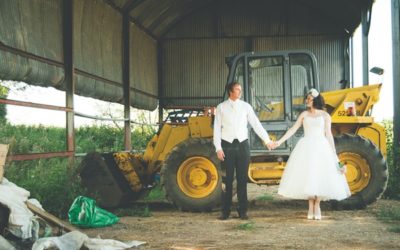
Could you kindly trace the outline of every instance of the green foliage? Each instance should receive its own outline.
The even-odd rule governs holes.
[[[76,130],[75,136],[76,138],[76,153],[84,153],[96,151],[97,152],[105,152],[120,151],[124,149],[124,131],[121,129],[102,125],[104,126],[92,127],[82,127]],[[131,136],[132,148],[135,150],[144,150],[146,147],[149,140],[151,139],[155,132],[155,129],[149,126],[145,126],[143,127],[137,127],[132,130]]]
[[[246,223],[245,223],[237,225],[237,229],[242,230],[249,231],[255,229],[255,223],[253,222],[248,222]]]
[[[16,153],[20,154],[27,153],[37,153],[50,152],[65,151],[66,145],[65,133],[65,129],[52,127],[36,126],[30,126],[20,125],[14,126],[8,123],[0,123],[0,143],[7,144],[10,146],[9,151],[12,153]]]
[[[120,217],[125,216],[145,217],[151,217],[152,215],[150,211],[149,206],[146,204],[137,204],[133,205],[128,208],[122,208],[116,209],[113,213]]]
[[[6,109],[6,105],[4,104],[0,104],[0,123],[2,123],[6,121],[6,116],[7,114]],[[0,86],[0,98],[7,98],[9,90],[9,89],[1,85]],[[1,80],[0,82],[1,84]]]
[[[33,126],[19,125],[15,126],[8,123],[0,123],[0,143],[11,145],[9,151],[14,154],[32,153],[55,152],[65,151],[66,147],[66,131],[64,128],[39,126]],[[123,131],[119,129],[107,126],[100,126],[96,127],[83,127],[76,129],[75,133],[76,145],[76,153],[84,153],[96,151],[99,152],[107,152],[120,151],[124,149]],[[148,142],[155,133],[155,129],[151,127],[137,127],[131,132],[132,148],[136,150],[144,150]]]
[[[50,159],[43,159],[31,161],[25,161],[13,162],[8,166],[6,167],[5,175],[9,180],[31,192],[31,198],[35,198],[40,201],[43,207],[48,211],[62,218],[66,218],[68,210],[76,196],[86,193],[84,189],[80,184],[80,179],[74,172],[74,168],[69,170],[67,158],[54,158]]]
[[[264,194],[255,198],[257,199],[255,200],[260,201],[271,201],[275,198],[271,195],[269,194]]]
[[[393,122],[387,120],[382,123],[385,128],[387,140],[387,160],[389,171],[389,176],[388,185],[384,195],[385,198],[396,199],[400,199],[400,153],[399,148],[395,149],[396,152],[394,152],[393,143]],[[396,161],[393,160],[395,156]]]
[[[400,233],[400,207],[398,206],[393,206],[391,207],[384,207],[379,210],[377,215],[379,219],[389,224],[390,226],[388,230],[392,232],[395,232]]]
[[[151,189],[148,195],[144,197],[144,200],[147,201],[157,201],[164,200],[165,198],[165,193],[162,188],[161,185],[157,184],[156,186]]]
[[[53,158],[51,159],[43,159],[31,161],[21,161],[8,163],[5,169],[5,177],[17,185],[26,189],[31,192],[31,197],[38,199],[46,210],[62,218],[66,218],[68,210],[75,198],[80,195],[86,195],[86,190],[81,186],[80,177],[75,173],[80,160],[76,158],[75,167],[69,167],[68,158]],[[58,152],[66,150],[66,130],[62,128],[38,126],[28,126],[22,125],[14,126],[6,123],[0,123],[0,143],[10,145],[9,154],[43,153],[48,152]],[[76,129],[76,143],[77,153],[84,153],[92,151],[104,152],[121,151],[123,148],[123,132],[119,129],[106,126],[100,126],[98,127],[85,127]],[[133,130],[132,135],[132,147],[137,150],[144,150],[148,142],[154,133],[154,128],[138,127]]]

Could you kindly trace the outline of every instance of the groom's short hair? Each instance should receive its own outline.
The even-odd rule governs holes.
[[[240,85],[240,83],[235,81],[231,82],[226,85],[226,91],[228,92],[228,96],[230,96],[230,93],[233,92],[234,88],[234,86],[239,85]]]

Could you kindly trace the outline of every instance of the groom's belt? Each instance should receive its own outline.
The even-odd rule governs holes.
[[[232,143],[222,139],[222,144],[238,144],[247,143],[248,139],[246,139],[241,142],[237,139],[234,139],[232,142]]]

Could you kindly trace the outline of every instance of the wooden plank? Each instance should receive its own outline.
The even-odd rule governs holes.
[[[7,155],[8,149],[8,145],[4,144],[0,144],[0,183],[2,182],[4,173],[4,167]]]
[[[60,227],[68,232],[75,231],[79,231],[78,229],[71,225],[65,223],[55,216],[41,209],[28,201],[27,200],[26,204],[29,209],[35,214],[41,217],[47,221],[56,225]]]

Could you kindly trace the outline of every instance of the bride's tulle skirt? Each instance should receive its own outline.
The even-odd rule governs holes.
[[[286,165],[278,190],[278,194],[288,198],[297,199],[308,199],[311,197],[317,196],[323,200],[328,200],[332,199],[339,200],[343,200],[351,195],[346,179],[345,175],[340,173],[337,168],[337,159],[332,150],[327,139],[323,136],[308,136],[299,140],[292,152]]]

